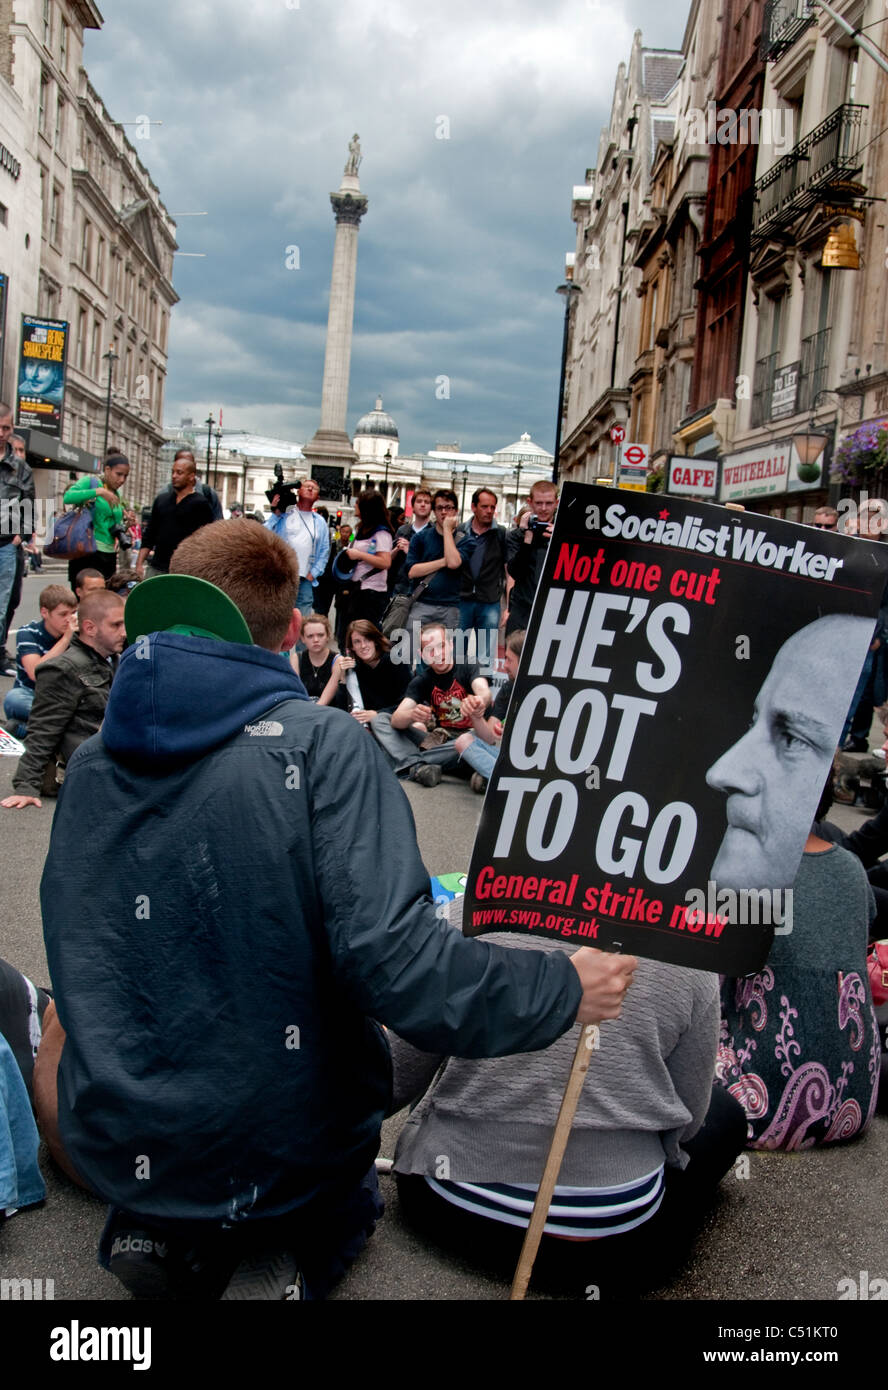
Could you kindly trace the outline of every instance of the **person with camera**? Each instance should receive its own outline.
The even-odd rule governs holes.
[[[150,518],[144,530],[136,566],[138,576],[151,578],[168,572],[172,555],[183,540],[214,520],[212,506],[197,486],[195,459],[189,454],[182,454],[173,461],[171,478],[172,492],[166,488],[158,494],[152,507]],[[152,559],[145,565],[150,550]]]
[[[515,582],[509,597],[508,617],[506,624],[506,636],[517,630],[527,630],[534,598],[547,553],[558,503],[558,490],[552,481],[542,480],[533,484],[529,493],[530,509],[507,535],[506,542],[506,569]]]
[[[80,570],[89,567],[99,571],[106,580],[117,568],[116,552],[119,544],[122,549],[128,549],[131,544],[124,525],[124,507],[119,495],[129,476],[130,463],[123,454],[109,456],[104,462],[101,485],[96,489],[94,478],[89,473],[80,478],[65,491],[63,501],[67,505],[92,507],[96,550],[71,558],[68,563],[68,584],[73,588]]]

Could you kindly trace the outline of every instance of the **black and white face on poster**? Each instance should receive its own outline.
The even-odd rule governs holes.
[[[868,648],[888,574],[888,546],[698,502],[568,483],[564,489],[528,632],[499,758],[490,781],[467,884],[464,931],[518,930],[738,976],[762,967],[783,911]]]

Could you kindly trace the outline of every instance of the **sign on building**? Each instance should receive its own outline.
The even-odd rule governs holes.
[[[801,362],[797,362],[775,369],[772,384],[770,419],[778,419],[794,415],[796,411],[796,405]]]
[[[717,489],[718,465],[717,460],[706,460],[677,456],[673,456],[669,462],[667,492],[671,494],[705,497],[715,497]]]
[[[18,425],[35,428],[46,434],[61,437],[64,400],[67,339],[69,326],[67,322],[46,319],[23,315],[16,421]]]

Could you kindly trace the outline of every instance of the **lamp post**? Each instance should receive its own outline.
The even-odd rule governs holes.
[[[816,471],[812,473],[817,459],[830,442],[830,431],[822,426],[818,426],[814,418],[822,397],[831,396],[838,396],[838,393],[824,389],[817,392],[811,404],[809,421],[792,434],[791,439],[799,458],[799,474],[802,481],[816,481]],[[838,408],[835,425],[832,432],[835,441],[840,427]],[[806,470],[810,476],[806,477],[802,470]]]
[[[119,359],[112,344],[108,351],[103,355],[103,360],[108,360],[108,375],[106,401],[103,458],[107,455],[109,432],[113,366],[114,362]]]
[[[222,438],[222,429],[217,427],[214,431],[215,445],[214,467],[213,478],[213,485],[218,493],[218,460],[220,443]]]
[[[390,448],[387,448],[384,458],[385,469],[383,494],[386,504],[388,500],[388,483],[389,471],[392,461],[392,456]]]
[[[465,498],[468,472],[469,470],[468,465],[463,465],[463,482],[461,498],[460,513],[460,520],[464,520],[465,502]]]
[[[563,335],[555,445],[552,482],[557,486],[559,478],[560,452],[565,385],[570,313],[573,295],[582,294],[581,288],[570,281],[566,282],[558,287],[556,292],[565,296],[565,305]]]
[[[513,518],[517,517],[518,512],[520,508],[520,483],[522,468],[521,461],[516,466],[516,484],[515,507],[515,512]]]
[[[211,439],[213,426],[215,422],[211,413],[207,419],[206,423],[208,431],[207,438],[206,461],[206,473],[207,481],[209,481],[211,462]]]

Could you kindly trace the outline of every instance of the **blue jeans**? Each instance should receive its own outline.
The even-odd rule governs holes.
[[[18,720],[18,727],[13,736],[22,739],[26,734],[26,725],[30,714],[35,692],[33,688],[14,686],[7,693],[3,706],[4,714],[8,720]]]
[[[17,576],[18,554],[18,547],[10,543],[0,546],[0,634],[5,640],[5,616],[10,603]]]
[[[45,1197],[45,1188],[37,1160],[39,1139],[26,1086],[13,1053],[4,1036],[0,1033],[0,1213],[7,1207],[20,1208],[39,1202]]]
[[[477,772],[486,779],[490,778],[499,753],[499,745],[492,745],[488,744],[476,736],[462,755],[463,760]]]
[[[460,601],[458,627],[465,634],[474,630],[476,638],[476,660],[483,674],[491,673],[495,667],[497,653],[501,612],[500,603],[482,603],[474,601]],[[457,656],[458,661],[468,658]]]

